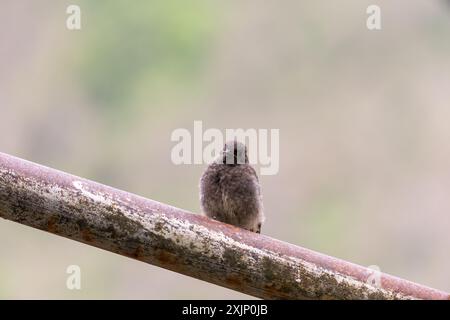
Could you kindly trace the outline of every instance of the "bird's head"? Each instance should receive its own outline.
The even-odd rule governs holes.
[[[246,145],[236,140],[232,141],[230,141],[225,143],[222,154],[222,158],[223,164],[231,165],[248,164],[249,162],[248,158]]]

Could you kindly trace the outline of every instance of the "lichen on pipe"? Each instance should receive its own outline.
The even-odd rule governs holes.
[[[268,237],[250,232],[180,209],[17,158],[0,153],[0,217],[122,255],[260,298],[269,299],[449,299],[449,294],[385,274],[379,274],[379,285],[367,281],[374,271],[366,268]]]

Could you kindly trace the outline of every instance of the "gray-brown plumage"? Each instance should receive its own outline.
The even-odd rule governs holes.
[[[200,180],[200,201],[203,212],[209,217],[225,223],[231,224],[248,230],[254,232],[260,233],[264,217],[261,192],[258,178],[255,171],[249,163],[246,146],[236,140],[226,143],[219,159],[208,166]]]

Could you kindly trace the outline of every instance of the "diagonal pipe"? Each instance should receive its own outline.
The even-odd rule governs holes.
[[[154,265],[260,298],[273,299],[450,299],[447,293],[382,273],[374,274],[375,271],[335,258],[265,236],[253,233],[225,224],[164,204],[17,158],[0,152],[0,217]],[[375,277],[379,281],[371,281]]]

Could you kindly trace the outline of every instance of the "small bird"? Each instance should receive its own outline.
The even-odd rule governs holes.
[[[259,181],[256,172],[249,163],[246,145],[235,140],[226,143],[221,154],[216,161],[210,164],[203,174],[200,180],[200,199],[202,210],[207,216],[216,220],[243,228],[253,232],[260,233],[264,217],[261,191]]]

